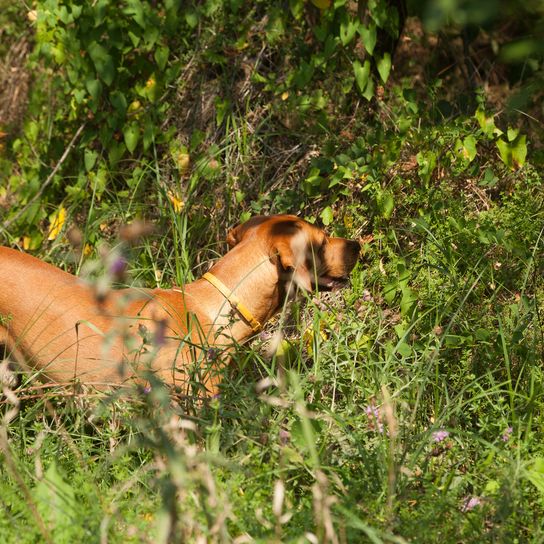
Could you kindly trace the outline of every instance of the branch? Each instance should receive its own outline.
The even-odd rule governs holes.
[[[11,218],[3,222],[3,229],[7,230],[11,224],[12,224],[24,214],[29,208],[32,205],[41,197],[44,191],[51,182],[58,171],[68,156],[76,141],[87,123],[85,121],[78,129],[59,160],[50,174],[42,185],[40,189],[28,203],[17,213]]]

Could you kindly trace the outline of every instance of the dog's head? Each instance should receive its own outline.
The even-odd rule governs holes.
[[[310,291],[318,286],[319,290],[333,290],[346,284],[350,273],[357,262],[361,246],[357,241],[327,236],[323,230],[293,215],[276,215],[274,216],[256,216],[229,231],[227,241],[231,248],[241,243],[258,240],[265,244],[270,258],[280,268],[280,278],[291,280],[303,289]]]

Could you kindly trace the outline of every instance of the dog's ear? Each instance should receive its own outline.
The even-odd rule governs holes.
[[[306,254],[305,247],[297,247],[298,245],[294,239],[290,239],[277,242],[274,248],[274,253],[279,258],[281,266],[286,272],[290,272],[293,281],[300,287],[307,291],[312,291],[311,273],[306,264]]]
[[[238,226],[230,229],[227,234],[226,241],[230,248],[232,248],[237,245],[240,241],[241,237],[240,232],[242,225],[238,225]]]
[[[245,222],[229,230],[227,234],[226,240],[230,248],[232,248],[242,241],[248,232],[257,227],[267,220],[267,216],[254,216]]]

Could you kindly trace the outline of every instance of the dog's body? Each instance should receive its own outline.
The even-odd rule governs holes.
[[[154,290],[129,289],[111,290],[103,300],[98,300],[94,290],[78,278],[31,256],[8,248],[0,248],[0,342],[14,359],[54,382],[65,383],[76,379],[84,384],[101,388],[131,379],[146,367],[166,383],[183,389],[187,387],[190,368],[193,375],[197,365],[197,380],[205,389],[205,394],[216,394],[224,358],[216,354],[248,339],[256,330],[240,312],[232,312],[231,304],[217,287],[204,278],[184,286],[183,290]],[[279,310],[292,282],[309,291],[317,283],[326,289],[347,278],[358,257],[359,243],[341,238],[329,238],[318,228],[294,216],[256,217],[230,231],[227,240],[232,249],[213,266],[210,272],[242,301],[255,321],[263,324]],[[154,336],[154,341],[144,345],[143,337],[148,333]]]

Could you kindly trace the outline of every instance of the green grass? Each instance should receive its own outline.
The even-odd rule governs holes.
[[[222,395],[203,406],[193,400],[174,406],[163,390],[118,399],[115,394],[103,399],[36,394],[35,383],[22,385],[17,394],[22,400],[13,413],[8,412],[11,396],[6,397],[1,445],[5,470],[1,483],[3,514],[0,522],[7,541],[167,541],[229,541],[247,536],[260,541],[306,541],[309,532],[319,541],[434,542],[438,540],[472,542],[541,541],[543,492],[541,328],[542,198],[534,172],[520,173],[515,193],[480,212],[470,211],[470,201],[448,200],[450,222],[431,211],[425,224],[411,222],[383,230],[353,274],[351,289],[298,304],[269,327],[273,334],[283,331],[282,349],[270,357],[266,338],[239,349],[226,375]],[[179,272],[172,260],[180,256],[157,233],[132,250],[132,271],[141,283],[152,283],[158,269],[165,284]],[[389,298],[391,280],[407,274],[415,303],[403,306],[401,287]],[[188,236],[189,224],[171,211],[168,220],[177,240]],[[489,244],[481,231],[508,229],[501,242]],[[187,247],[187,262],[196,257]],[[113,215],[122,219],[123,205]]]
[[[363,256],[344,292],[303,297],[285,308],[254,342],[237,348],[224,379],[220,397],[204,402],[196,398],[173,400],[163,388],[98,396],[78,388],[45,388],[27,376],[15,391],[4,388],[0,417],[0,534],[3,542],[319,542],[422,543],[543,542],[544,534],[543,358],[544,354],[544,198],[542,174],[542,125],[531,112],[498,112],[481,90],[475,95],[439,66],[441,49],[399,67],[380,97],[367,104],[353,87],[351,67],[341,47],[303,87],[291,82],[303,76],[298,60],[319,59],[321,45],[309,42],[311,18],[292,20],[296,32],[254,28],[267,9],[264,2],[244,9],[234,2],[227,16],[213,0],[199,4],[203,32],[193,41],[191,14],[163,38],[172,47],[160,101],[137,93],[139,73],[113,87],[145,105],[143,119],[158,130],[149,146],[112,158],[112,148],[119,150],[125,118],[104,100],[95,112],[106,122],[112,115],[117,135],[105,146],[84,104],[72,106],[72,93],[84,85],[62,76],[64,68],[51,69],[44,52],[31,58],[35,76],[22,129],[0,141],[0,182],[1,243],[15,247],[29,246],[34,255],[110,289],[112,283],[165,288],[197,278],[227,249],[223,241],[229,227],[257,213],[295,213],[326,226],[331,234],[365,239]],[[35,205],[19,216],[40,188],[84,118],[89,123],[62,168]],[[34,33],[15,7],[0,18],[9,39],[0,51],[3,56],[20,32]],[[119,229],[138,220],[152,222],[153,233],[120,241]],[[129,262],[129,273],[123,279],[110,277],[107,260],[122,253]],[[51,214],[63,206],[68,215],[59,235],[48,241]],[[123,43],[147,71],[154,70],[144,50]],[[83,252],[73,249],[66,234],[71,226],[80,230]],[[242,59],[258,62],[250,78],[239,66]],[[58,29],[78,37],[79,27],[58,22]],[[120,18],[123,28],[136,29],[128,11]],[[103,25],[117,21],[112,2]],[[190,156],[190,167],[180,164],[180,153]],[[416,70],[414,64],[422,63],[433,78]],[[467,92],[479,113],[466,108]],[[153,33],[138,29],[142,39],[153,39]],[[200,102],[214,104],[205,113]],[[133,62],[118,50],[122,62]],[[184,204],[178,210],[172,195]]]

